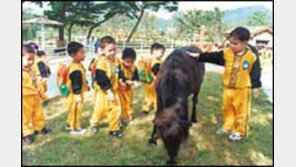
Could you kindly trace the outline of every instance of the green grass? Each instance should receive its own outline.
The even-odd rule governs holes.
[[[120,165],[165,165],[166,159],[166,153],[161,142],[156,146],[148,146],[147,142],[150,136],[152,129],[152,120],[154,116],[151,112],[147,118],[139,118],[143,96],[143,88],[134,89],[134,104],[136,119],[134,124],[125,128],[123,138],[119,139],[109,137],[106,123],[102,124],[99,133],[92,135],[88,133],[82,136],[72,136],[64,130],[66,115],[66,109],[64,100],[59,97],[51,100],[48,107],[45,108],[47,118],[46,125],[53,131],[49,134],[44,136],[37,136],[34,143],[30,145],[23,145],[22,154],[22,161],[23,165]],[[236,143],[228,141],[227,136],[217,136],[215,133],[222,123],[222,114],[221,110],[222,94],[221,74],[215,73],[207,73],[199,97],[199,102],[197,106],[199,123],[190,128],[190,136],[187,142],[183,144],[179,153],[179,165],[272,165],[273,151],[273,139],[272,132],[273,126],[272,122],[273,118],[272,105],[268,100],[266,95],[261,91],[258,99],[253,99],[249,126],[249,136],[243,141]],[[82,122],[82,127],[89,127],[89,119],[93,109],[92,98],[93,92],[86,93],[86,101],[84,108]]]

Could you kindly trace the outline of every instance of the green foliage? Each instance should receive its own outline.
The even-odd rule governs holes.
[[[183,37],[183,38],[187,38],[192,36],[196,33],[198,28],[199,28],[203,25],[206,27],[208,36],[207,35],[209,41],[218,40],[222,39],[221,38],[223,23],[223,13],[219,8],[215,8],[214,11],[193,10],[182,13],[178,13],[173,16],[174,22],[177,29]]]
[[[267,13],[262,11],[257,11],[259,12],[255,12],[252,16],[250,16],[247,22],[247,25],[250,26],[267,26],[271,25],[270,21],[269,21],[270,19]]]
[[[40,31],[40,27],[38,27],[38,25],[23,24],[22,26],[22,30],[23,40],[27,41],[30,40],[34,40],[35,37],[36,39],[36,33],[39,29]],[[24,9],[23,8],[22,15],[22,21],[32,19],[37,17],[41,17],[39,15],[33,14],[30,10]]]
[[[132,9],[130,12],[131,13],[133,17],[137,19],[137,21],[128,38],[127,41],[130,41],[131,38],[136,31],[138,26],[141,21],[141,20],[144,15],[145,10],[157,11],[160,9],[164,9],[169,11],[170,12],[177,11],[178,7],[178,2],[176,1],[137,1],[133,2],[128,2],[128,3]]]

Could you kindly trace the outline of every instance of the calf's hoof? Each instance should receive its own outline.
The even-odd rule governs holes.
[[[177,163],[177,161],[175,160],[169,160],[171,159],[167,160],[167,165],[176,165]]]
[[[195,119],[191,119],[192,124],[193,123],[197,123],[198,122],[196,118]]]
[[[151,144],[157,145],[157,143],[156,139],[150,138],[149,141],[149,145],[153,145]]]

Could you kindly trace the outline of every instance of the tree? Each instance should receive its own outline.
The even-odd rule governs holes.
[[[250,26],[265,26],[270,25],[270,21],[269,21],[270,19],[266,12],[258,11],[253,14],[253,15],[248,18],[247,25]]]
[[[76,2],[73,2],[73,6],[72,4],[70,8],[69,6],[67,20],[69,26],[68,27],[68,40],[71,41],[71,35],[72,29],[75,24],[81,26],[90,26],[94,24],[98,18],[100,18],[103,13],[102,10],[98,10],[100,9],[100,5],[98,3],[87,1],[80,1]]]
[[[143,16],[141,24],[140,23],[139,27],[141,31],[141,34],[145,34],[145,38],[147,39],[149,38],[149,34],[153,34],[154,30],[155,32],[156,26],[156,21],[157,17],[151,13],[149,12],[145,12],[144,16]]]
[[[129,36],[128,37],[127,42],[129,42],[136,30],[138,26],[141,21],[144,14],[145,10],[157,11],[162,8],[163,8],[169,11],[169,12],[176,11],[178,8],[177,4],[179,4],[175,1],[129,1],[131,2],[127,2],[131,8],[130,9],[128,14],[134,18],[138,19],[137,20],[137,21]]]
[[[194,10],[183,13],[178,13],[173,16],[174,24],[177,28],[177,31],[179,31],[179,33],[184,35],[184,37],[190,37],[194,35],[201,26],[201,24],[205,26],[207,30],[208,36],[207,36],[210,41],[214,40],[216,41],[221,39],[222,30],[223,24],[223,12],[218,9],[220,8],[215,8],[214,11],[210,11]]]
[[[128,2],[118,1],[106,1],[108,2],[100,3],[99,4],[99,8],[104,11],[103,14],[104,12],[102,19],[92,24],[90,28],[88,33],[87,38],[88,39],[90,38],[93,30],[97,27],[101,26],[103,23],[117,15],[128,16],[126,17],[132,18],[134,18],[133,17],[130,12],[131,11],[130,6],[126,3]]]
[[[94,28],[99,26],[116,15],[119,14],[125,14],[128,10],[126,2],[117,2],[113,1],[109,2],[94,2],[90,1],[64,2],[57,2],[48,2],[51,9],[44,12],[45,15],[50,19],[56,19],[60,22],[65,23],[59,30],[59,40],[64,40],[64,31],[65,27],[68,27],[68,39],[71,40],[71,29],[75,24],[85,26],[90,26],[88,33],[86,38],[89,39]],[[41,6],[42,6],[42,3],[38,2],[34,2]],[[67,20],[65,18],[67,14]]]
[[[66,14],[67,6],[68,8],[71,4],[71,2],[49,2],[49,6],[51,7],[51,10],[44,11],[44,15],[45,15],[50,19],[55,19],[60,22],[64,24],[63,25],[59,27],[59,40],[62,41],[64,40],[64,30],[66,18]],[[34,2],[42,6],[43,4],[39,2]]]
[[[99,9],[99,5],[97,3],[93,2],[78,1],[76,2],[51,2],[50,1],[49,6],[51,6],[51,10],[48,10],[44,12],[46,16],[51,19],[55,19],[58,18],[58,22],[59,21],[65,24],[59,29],[59,40],[64,40],[64,31],[65,27],[68,27],[68,39],[70,42],[71,38],[71,30],[72,28],[75,24],[80,25],[88,25],[93,24],[93,21],[101,14],[102,14]],[[67,14],[67,18],[66,20],[66,16]]]
[[[23,24],[22,27],[22,34],[23,40],[31,40],[36,37],[36,32],[39,27],[36,26],[38,25]],[[23,9],[22,12],[22,21],[25,20],[34,19],[32,18],[40,17],[39,15],[33,14],[31,10],[29,9]]]

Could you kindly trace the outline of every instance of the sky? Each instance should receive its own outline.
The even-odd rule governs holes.
[[[268,9],[272,9],[272,2],[252,1],[248,2],[242,1],[237,1],[223,2],[219,1],[203,2],[198,2],[188,1],[186,2],[179,2],[179,7],[178,11],[186,11],[195,9],[202,10],[212,10],[216,7],[218,7],[222,10],[229,10],[237,8],[251,6],[258,5],[262,5]],[[34,13],[38,14],[42,14],[43,10],[46,9],[50,9],[50,7],[46,5],[42,8],[34,4],[30,3],[23,3],[23,8],[31,9]],[[158,10],[160,11],[156,12],[157,16],[161,18],[168,19],[172,18],[173,13],[170,13],[165,10]]]

